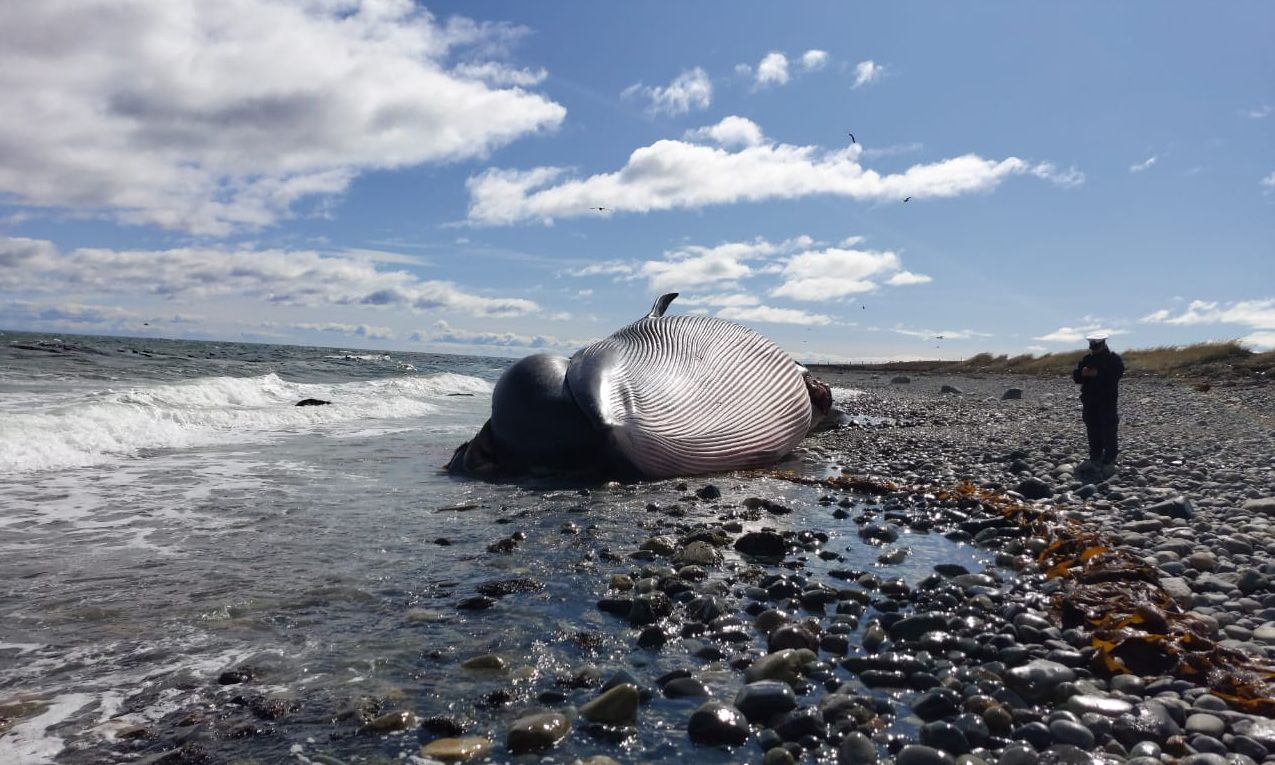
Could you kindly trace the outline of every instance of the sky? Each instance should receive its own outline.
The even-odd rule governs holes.
[[[1234,338],[1259,351],[1275,345],[1275,4],[1099,3],[583,2],[414,3],[409,0],[13,0],[0,5],[0,329],[166,337],[507,356],[572,351],[644,315],[663,292],[681,293],[669,311],[707,313],[754,327],[803,361],[858,361],[1066,351],[1101,331],[1115,350]]]

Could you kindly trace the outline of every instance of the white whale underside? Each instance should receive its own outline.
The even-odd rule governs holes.
[[[653,478],[755,467],[771,464],[797,446],[810,428],[813,413],[801,366],[777,345],[758,333],[728,321],[700,315],[645,317],[573,355],[567,374],[567,384],[573,398],[594,423],[608,433],[613,446],[644,475]]]

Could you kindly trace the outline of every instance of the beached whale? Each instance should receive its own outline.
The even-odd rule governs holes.
[[[832,409],[831,391],[773,342],[747,327],[705,315],[664,315],[677,293],[660,296],[649,314],[568,358],[540,353],[518,361],[499,378],[493,392],[491,417],[476,436],[456,449],[447,470],[460,474],[487,477],[542,471],[588,472],[616,478],[660,478],[766,466],[787,455]]]

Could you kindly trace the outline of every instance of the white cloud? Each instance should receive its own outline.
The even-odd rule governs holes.
[[[370,339],[391,339],[395,336],[389,327],[373,326],[365,324],[349,324],[328,322],[326,323],[291,323],[289,328],[302,330],[333,333]]]
[[[802,67],[807,71],[816,71],[822,69],[826,66],[828,59],[828,54],[826,51],[815,49],[805,51],[801,58]]]
[[[785,85],[790,79],[788,58],[781,52],[770,52],[757,64],[755,83],[757,87],[772,85]]]
[[[903,286],[917,284],[928,283],[932,281],[932,277],[927,275],[914,273],[904,270],[893,275],[885,282],[892,286]]]
[[[1215,324],[1221,323],[1245,325],[1256,329],[1275,330],[1275,298],[1267,298],[1247,301],[1239,301],[1223,304],[1216,301],[1193,300],[1179,315],[1175,316],[1167,308],[1156,311],[1142,318],[1142,322],[1180,325]]]
[[[494,332],[476,331],[453,327],[447,322],[441,320],[435,323],[432,330],[414,332],[411,337],[412,341],[426,343],[506,347],[535,349],[546,348],[577,348],[587,344],[587,341],[565,340],[549,335],[526,335],[510,332]]]
[[[1255,347],[1259,349],[1275,349],[1275,331],[1267,330],[1252,333],[1242,338],[1241,342]]]
[[[1147,170],[1156,163],[1158,159],[1158,155],[1153,155],[1142,162],[1133,164],[1129,168],[1130,173],[1138,173]]]
[[[852,88],[858,88],[870,84],[879,80],[884,76],[886,69],[884,65],[877,64],[872,60],[865,60],[857,64],[855,68],[855,77]]]
[[[703,127],[688,131],[684,136],[689,140],[709,140],[727,148],[757,146],[763,143],[764,137],[762,130],[756,123],[746,118],[732,115],[725,118],[715,125]]]
[[[699,306],[724,307],[745,307],[756,306],[761,303],[755,296],[744,293],[735,293],[723,295],[683,296],[678,297],[678,303],[686,307]]]
[[[1270,105],[1264,105],[1262,106],[1248,111],[1247,116],[1252,119],[1262,119],[1270,115],[1275,109],[1275,108]]]
[[[1025,349],[1028,353],[1037,354],[1043,354],[1047,352],[1048,348],[1044,346],[1038,345],[1029,345]]]
[[[378,270],[373,262],[364,259],[321,255],[312,251],[264,250],[198,247],[163,250],[119,250],[80,248],[63,254],[49,241],[0,237],[0,289],[16,293],[148,295],[171,299],[246,297],[282,305],[396,306],[420,311],[453,310],[480,316],[517,316],[538,312],[539,306],[533,301],[515,298],[491,298],[470,293],[447,281],[422,280],[407,271]]]
[[[779,308],[759,305],[748,307],[743,306],[723,308],[717,312],[717,318],[739,321],[750,321],[764,323],[775,323],[809,325],[826,325],[832,323],[832,318],[826,315],[809,313],[801,310]]]
[[[1264,186],[1268,188],[1275,188],[1275,171],[1273,171],[1268,175],[1266,176],[1259,182]]]
[[[856,294],[873,291],[879,286],[874,280],[901,269],[901,262],[895,252],[834,248],[800,253],[789,259],[784,266],[782,273],[783,283],[769,292],[771,296],[807,301],[833,300]]]
[[[1062,327],[1045,335],[1034,337],[1033,339],[1045,342],[1072,343],[1079,343],[1091,334],[1105,334],[1109,336],[1114,336],[1128,333],[1124,330],[1112,329],[1099,324],[1092,324],[1087,326],[1077,327]]]
[[[577,277],[604,276],[631,276],[636,268],[630,263],[619,261],[606,261],[574,269],[566,269],[563,273],[570,276]]]
[[[719,286],[752,276],[755,271],[742,261],[757,259],[783,251],[794,246],[792,240],[776,244],[759,238],[749,242],[736,242],[707,247],[694,245],[665,252],[663,260],[645,261],[634,271],[636,277],[647,279],[649,288],[654,291],[678,290],[711,285]]]
[[[0,316],[26,321],[61,322],[65,325],[84,326],[92,326],[105,325],[118,326],[125,322],[134,323],[143,317],[136,312],[115,306],[89,305],[74,303],[43,304],[31,301],[11,300],[0,303]]]
[[[706,72],[700,66],[683,72],[666,87],[648,86],[638,83],[626,88],[622,93],[622,97],[643,98],[649,101],[648,111],[654,114],[680,115],[695,109],[706,109],[711,105],[712,95],[712,84]]]
[[[993,190],[1007,177],[1029,174],[1063,185],[1074,185],[1084,178],[1074,169],[1060,174],[1050,163],[1032,164],[1015,156],[996,161],[968,154],[927,164],[916,164],[902,172],[884,175],[859,164],[861,148],[855,143],[835,150],[775,143],[745,146],[736,150],[679,140],[661,140],[633,151],[622,169],[581,179],[569,178],[564,168],[540,167],[527,170],[491,169],[467,180],[470,196],[468,222],[479,225],[507,225],[530,220],[546,221],[592,214],[589,208],[602,205],[616,212],[648,212],[780,199],[795,199],[824,194],[871,201],[901,200],[907,197],[948,197]]]
[[[452,17],[444,24],[408,0],[343,0],[202,2],[198,0],[85,0],[81,2],[0,3],[0,114],[9,115],[0,122],[0,191],[15,206],[61,210],[213,236],[260,227],[293,214],[302,199],[342,193],[360,172],[479,157],[528,133],[557,127],[566,115],[562,105],[518,87],[536,81],[541,73],[514,69],[499,60],[525,29]],[[450,70],[447,62],[459,58],[464,63]]]
[[[539,84],[547,78],[548,72],[543,68],[536,69],[514,68],[498,62],[488,61],[474,64],[460,64],[452,69],[451,73],[458,77],[479,80],[495,87],[507,87],[512,86],[527,87]]]
[[[913,330],[897,326],[890,331],[903,335],[926,339],[949,340],[961,340],[977,338],[989,338],[995,335],[967,329],[963,330],[931,330],[927,329]]]
[[[1060,170],[1051,162],[1041,162],[1031,168],[1031,174],[1035,176],[1052,182],[1061,187],[1070,188],[1077,187],[1085,182],[1085,174],[1073,166],[1065,170]]]

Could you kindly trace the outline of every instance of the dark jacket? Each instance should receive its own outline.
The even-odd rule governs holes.
[[[1124,371],[1124,364],[1118,354],[1109,351],[1104,353],[1091,353],[1084,356],[1073,372],[1073,380],[1081,386],[1081,400],[1084,404],[1095,406],[1109,405],[1114,406],[1118,398],[1118,382]],[[1094,377],[1081,377],[1081,370],[1085,367],[1090,367],[1098,370],[1098,375]]]

